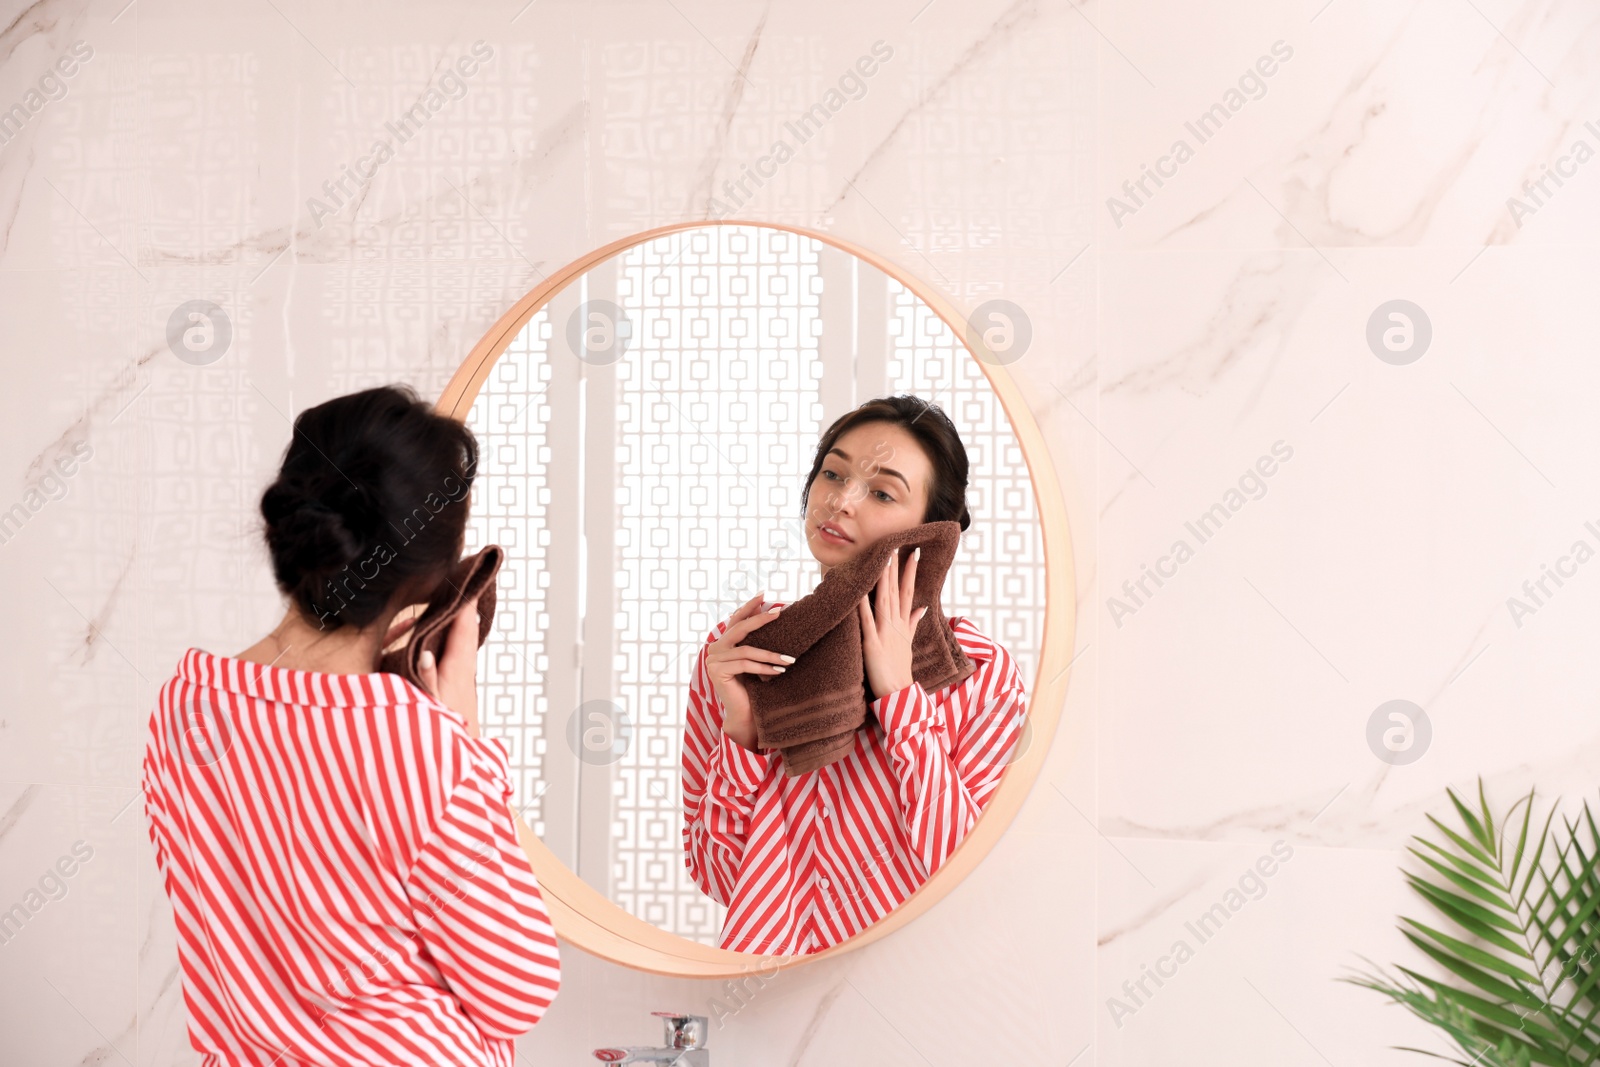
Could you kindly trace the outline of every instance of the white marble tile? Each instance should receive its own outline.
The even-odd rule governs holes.
[[[1011,370],[1048,439],[1075,530],[1078,659],[1053,748],[1012,829],[977,872],[922,919],[861,953],[779,974],[711,1035],[718,1064],[1047,1062],[1068,1064],[1408,1062],[1391,1044],[1443,1049],[1433,1032],[1371,993],[1332,982],[1356,952],[1401,961],[1399,851],[1451,786],[1592,797],[1600,746],[1592,705],[1599,585],[1583,567],[1518,623],[1507,603],[1600,521],[1592,476],[1598,162],[1566,163],[1580,140],[1600,150],[1593,10],[1580,2],[1389,6],[1366,0],[1295,6],[1000,2],[778,7],[741,3],[368,8],[351,5],[235,7],[115,0],[101,8],[38,3],[0,21],[0,110],[11,106],[80,39],[94,52],[0,152],[0,304],[8,377],[0,396],[0,510],[40,485],[46,464],[81,443],[94,455],[0,552],[6,698],[0,705],[0,908],[17,901],[80,838],[95,855],[0,951],[0,1063],[190,1065],[171,919],[137,815],[117,810],[136,795],[142,732],[156,690],[186,646],[236,651],[272,622],[277,606],[252,523],[254,503],[285,442],[286,418],[318,400],[380,381],[406,380],[433,395],[500,312],[543,276],[607,241],[670,221],[726,215],[820,228],[871,248],[969,308],[1000,294],[1026,309],[1035,345]],[[723,984],[662,979],[614,967],[567,948],[561,997],[519,1048],[523,1062],[584,1062],[598,1045],[655,1041],[657,1007],[713,1013]],[[1122,1026],[1106,1003],[1278,838],[1295,858]],[[1280,439],[1295,451],[1223,527],[1119,623],[1110,604]],[[451,59],[484,40],[493,57],[361,188],[327,192]],[[749,177],[794,119],[879,39],[894,51],[862,93],[770,176]],[[172,308],[197,297],[221,303],[235,330],[229,356],[203,369],[177,361],[163,339]],[[1423,306],[1434,329],[1429,352],[1408,367],[1382,363],[1366,345],[1368,316],[1396,297]],[[1425,706],[1434,732],[1423,758],[1395,767],[1368,748],[1368,716],[1397,697]],[[1204,144],[1185,129],[1281,39],[1293,52]],[[1106,201],[1186,134],[1197,151],[1117,225]],[[1507,202],[1552,167],[1570,171],[1521,216]]]
[[[0,780],[0,946],[0,997],[7,1005],[6,1062],[38,1063],[135,1057],[141,1007],[139,975],[140,940],[146,920],[129,889],[146,850],[139,803],[130,804],[126,789]]]
[[[1409,947],[1393,926],[1396,912],[1419,913],[1396,870],[1399,852],[1295,846],[1285,838],[1248,843],[1117,840],[1129,863],[1102,865],[1097,1010],[1101,1065],[1146,1064],[1198,1057],[1210,1062],[1304,1065],[1355,1062],[1397,1067],[1417,1057],[1389,1046],[1412,1045],[1443,1054],[1448,1047],[1379,994],[1337,980],[1367,968],[1361,955],[1386,965]]]
[[[1108,247],[1447,246],[1523,243],[1560,244],[1593,239],[1597,218],[1591,173],[1576,158],[1600,149],[1600,108],[1593,54],[1580,42],[1593,32],[1595,12],[1583,3],[1503,3],[1462,11],[1450,5],[1399,6],[1344,0],[1288,6],[1255,3],[1186,9],[1149,1],[1099,9],[1106,121],[1095,201]],[[1530,200],[1521,183],[1541,178],[1552,166],[1568,175]],[[1524,200],[1532,215],[1510,209],[1512,196]]]
[[[1596,280],[1592,254],[1492,249],[1459,275],[1462,257],[1450,251],[1341,251],[1351,281],[1340,280],[1313,251],[1138,252],[1108,256],[1103,428],[1122,454],[1102,452],[1103,519],[1117,534],[1106,539],[1100,613],[1106,663],[1102,811],[1107,832],[1221,840],[1292,830],[1308,842],[1392,848],[1447,784],[1469,784],[1478,772],[1511,788],[1537,781],[1545,791],[1591,789],[1599,736],[1581,694],[1593,685],[1586,637],[1594,632],[1600,595],[1579,570],[1533,614],[1515,616],[1507,602],[1582,537],[1600,507],[1586,473],[1596,434],[1591,412],[1600,382],[1584,358],[1593,314],[1581,296]],[[1375,358],[1363,336],[1371,310],[1401,292],[1426,308],[1434,328],[1430,350],[1401,368]],[[1368,749],[1365,724],[1378,705],[1396,698],[1421,704],[1434,724],[1431,746],[1416,763],[1391,767]],[[1243,489],[1227,519],[1203,541],[1194,524],[1279,442],[1290,457]],[[1158,586],[1144,567],[1175,571]],[[1515,341],[1516,322],[1536,339]],[[1178,540],[1194,551],[1180,564]]]

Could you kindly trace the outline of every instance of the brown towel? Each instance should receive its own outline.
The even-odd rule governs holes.
[[[379,670],[399,675],[412,684],[423,688],[418,668],[418,660],[423,650],[432,651],[437,661],[442,656],[450,625],[468,601],[477,596],[478,633],[477,644],[481,647],[491,627],[496,601],[495,577],[503,559],[503,550],[497,545],[488,545],[478,553],[460,560],[430,599],[424,611],[408,634],[406,644],[381,656]]]
[[[913,608],[929,607],[913,638],[912,676],[928,693],[966,679],[975,669],[941,611],[940,595],[944,579],[959,544],[960,526],[955,520],[926,523],[879,539],[848,561],[828,571],[814,592],[785,607],[775,619],[752,631],[741,643],[798,657],[782,675],[752,675],[760,684],[747,686],[760,747],[781,750],[787,776],[792,777],[843,759],[853,749],[856,730],[866,722],[871,700],[888,694],[873,694],[866,680],[858,602],[868,594],[875,607],[875,588],[891,551],[900,551],[902,571],[914,547],[924,549],[918,563]]]

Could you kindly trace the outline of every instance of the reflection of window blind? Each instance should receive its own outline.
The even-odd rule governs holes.
[[[798,522],[798,492],[821,429],[817,366],[818,308],[818,243],[783,231],[722,227],[659,239],[625,253],[618,281],[618,302],[633,321],[641,350],[630,354],[618,385],[619,581],[618,691],[635,724],[634,742],[616,767],[612,899],[636,917],[714,945],[725,911],[696,888],[684,864],[679,766],[689,675],[706,634],[740,604],[765,589],[773,599],[792,600],[815,569]]]
[[[516,803],[530,828],[541,837],[547,832],[540,792],[544,778],[549,702],[543,679],[550,666],[544,636],[551,623],[545,597],[556,562],[547,558],[548,537],[544,519],[549,500],[547,469],[551,456],[546,431],[549,415],[548,317],[542,310],[531,319],[491,370],[465,421],[478,438],[480,461],[473,491],[466,552],[475,552],[488,543],[500,544],[507,552],[497,579],[497,600],[494,627],[479,663],[481,731],[505,741],[514,778]]]
[[[947,614],[972,617],[979,629],[1006,647],[1031,690],[1042,637],[1045,592],[1042,531],[1026,462],[1003,407],[977,361],[950,328],[909,290],[890,278],[891,299],[889,381],[892,393],[908,392],[937,405],[950,417],[961,437],[969,462],[967,501],[971,521],[945,583],[942,605]]]
[[[800,494],[819,435],[836,416],[877,395],[911,391],[938,404],[952,417],[969,452],[972,523],[946,585],[946,612],[970,616],[1010,649],[1031,686],[1043,613],[1042,547],[1027,470],[1004,413],[978,365],[941,320],[896,282],[819,242],[780,230],[719,227],[668,236],[630,250],[615,261],[615,298],[632,323],[632,340],[622,360],[603,366],[579,365],[541,311],[494,367],[467,420],[483,446],[468,551],[492,539],[506,547],[495,630],[480,666],[485,730],[507,740],[525,819],[564,858],[585,850],[582,870],[617,905],[661,928],[714,945],[725,910],[694,887],[683,862],[678,762],[689,675],[705,635],[734,608],[760,591],[789,602],[814,589],[819,573],[800,526]],[[606,776],[598,793],[573,778],[564,730],[578,700],[613,699],[632,721],[632,742],[617,763],[585,766],[581,774]],[[612,531],[595,530],[596,509],[586,509],[590,545],[613,545],[613,568],[590,567],[591,581],[614,581],[615,589],[583,591],[574,517],[577,477],[617,485]],[[617,604],[611,668],[567,669],[580,597],[590,606]],[[578,377],[588,378],[588,397],[615,397],[615,430],[610,448],[590,434],[578,473],[580,421],[574,415]],[[552,316],[560,332],[577,302],[606,291],[600,286],[558,296]],[[537,792],[546,785],[561,795],[546,807]],[[581,795],[583,828],[572,825]],[[591,855],[599,838],[610,859]]]

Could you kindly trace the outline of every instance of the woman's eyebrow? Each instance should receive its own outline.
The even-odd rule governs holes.
[[[880,466],[875,473],[891,475],[899,479],[905,486],[908,493],[910,492],[909,484],[904,475],[894,469]],[[849,456],[841,448],[834,447],[829,450],[829,455],[837,455],[847,463],[851,462]]]

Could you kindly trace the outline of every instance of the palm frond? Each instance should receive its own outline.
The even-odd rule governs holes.
[[[1339,980],[1378,992],[1439,1029],[1453,1042],[1462,1060],[1415,1048],[1404,1049],[1471,1067],[1600,1067],[1600,832],[1586,799],[1578,818],[1556,821],[1554,804],[1534,837],[1534,791],[1519,799],[1497,820],[1480,777],[1475,806],[1446,788],[1459,828],[1427,815],[1441,841],[1416,836],[1408,851],[1426,870],[1402,873],[1408,884],[1439,918],[1426,921],[1402,916],[1400,930],[1410,943],[1445,972],[1445,981],[1399,965],[1395,977],[1375,968]],[[1515,829],[1515,841],[1508,850],[1506,834]]]

